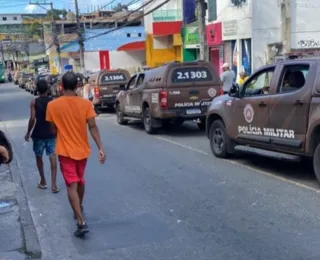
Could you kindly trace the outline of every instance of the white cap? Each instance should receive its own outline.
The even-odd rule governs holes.
[[[230,68],[230,65],[228,63],[224,63],[222,66],[222,68]]]

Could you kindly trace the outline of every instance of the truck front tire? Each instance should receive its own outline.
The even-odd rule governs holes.
[[[209,135],[210,145],[212,151],[215,156],[219,158],[227,158],[232,154],[229,150],[231,144],[227,135],[226,129],[224,123],[220,120],[216,120],[211,124],[210,129]]]

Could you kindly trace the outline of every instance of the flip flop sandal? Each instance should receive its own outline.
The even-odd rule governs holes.
[[[47,189],[47,185],[41,185],[39,182],[38,184],[38,188],[41,189]]]
[[[54,193],[55,194],[60,192],[60,187],[55,188],[57,189],[52,189],[52,193]]]

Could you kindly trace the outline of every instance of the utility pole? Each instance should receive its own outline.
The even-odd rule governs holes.
[[[200,47],[200,60],[208,61],[208,54],[206,38],[206,25],[205,20],[206,16],[207,4],[205,1],[206,0],[197,0],[196,3],[197,4],[196,8],[198,24],[199,33]]]
[[[50,5],[51,14],[52,18],[52,32],[53,44],[55,45],[56,49],[56,53],[58,57],[58,72],[60,73],[62,72],[61,57],[60,46],[56,30],[56,23],[54,15],[54,11],[53,4],[52,2],[49,3],[45,2],[41,3],[39,2],[33,3],[31,2],[28,4],[32,5],[36,5],[48,11],[49,10],[45,8],[42,6],[46,6]]]
[[[76,15],[77,27],[78,39],[80,55],[80,67],[82,71],[83,73],[85,69],[84,58],[84,42],[83,37],[80,20],[78,4],[78,0],[75,0],[75,7]]]

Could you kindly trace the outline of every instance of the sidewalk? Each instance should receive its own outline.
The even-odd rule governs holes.
[[[0,167],[0,240],[0,260],[24,260],[31,257],[38,260],[41,256],[41,252],[40,247],[26,198],[20,179],[19,170],[16,162],[14,159],[10,166],[4,165]]]

